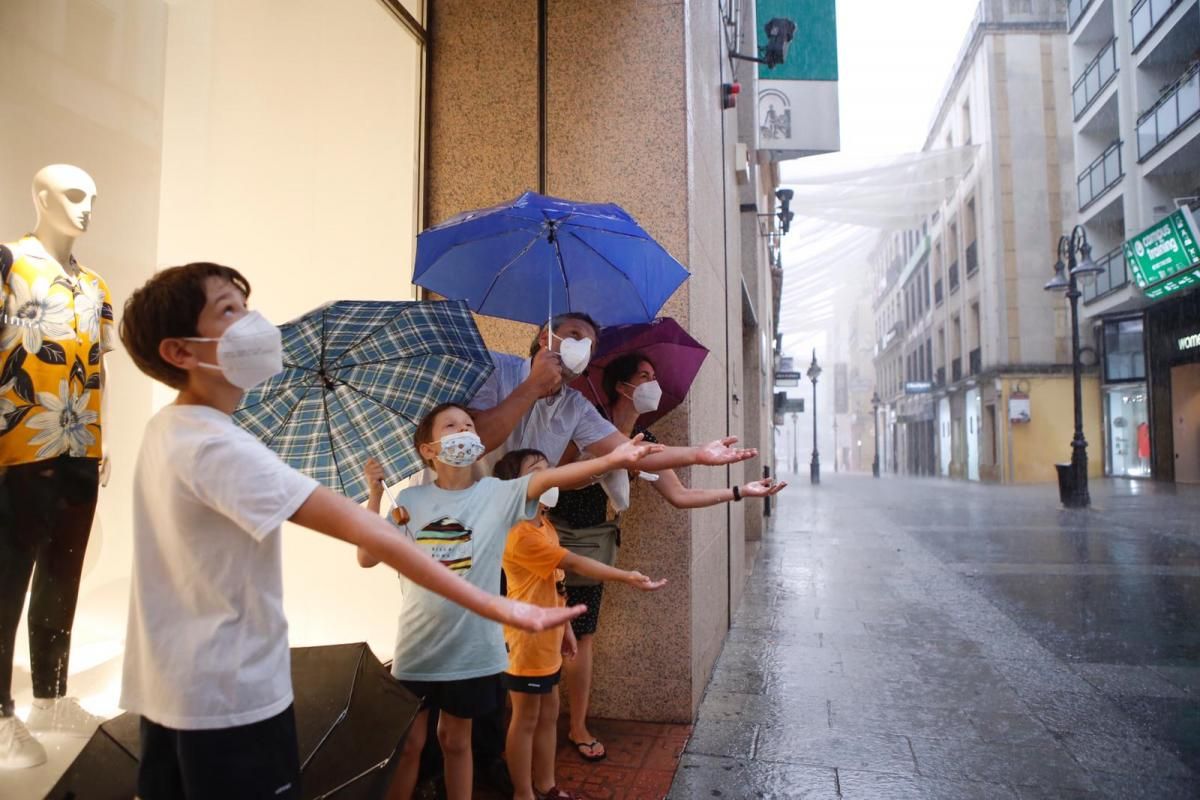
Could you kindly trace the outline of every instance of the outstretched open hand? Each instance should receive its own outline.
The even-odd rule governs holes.
[[[630,571],[629,576],[626,581],[629,585],[634,587],[643,591],[654,591],[659,589],[666,585],[668,580],[664,578],[656,581],[637,571]]]
[[[663,445],[645,443],[643,434],[637,434],[636,436],[615,448],[609,455],[611,469],[620,469],[633,467],[642,459],[650,455],[661,452],[665,449]]]
[[[753,448],[734,448],[733,445],[737,443],[738,437],[732,436],[710,442],[699,449],[699,457],[697,463],[712,466],[718,466],[736,463],[757,457],[757,450]]]
[[[501,597],[495,599],[500,602],[499,621],[504,624],[530,632],[539,632],[560,626],[585,613],[587,609],[587,605],[579,605],[555,608],[538,606]]]
[[[750,482],[742,486],[739,491],[743,497],[767,497],[775,495],[788,485],[786,482],[776,482],[770,479],[763,479]]]

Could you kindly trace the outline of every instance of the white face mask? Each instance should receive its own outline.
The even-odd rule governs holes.
[[[230,325],[219,338],[203,337],[187,337],[187,341],[217,341],[217,365],[199,361],[200,366],[222,372],[228,382],[244,390],[249,390],[283,371],[281,335],[279,329],[257,311],[251,311]]]
[[[470,431],[462,431],[457,433],[449,434],[440,439],[440,449],[436,457],[441,463],[454,467],[466,467],[475,463],[485,453],[485,448],[477,433]]]
[[[662,390],[658,382],[654,380],[635,386],[631,398],[635,409],[640,415],[658,410],[662,395]]]
[[[565,369],[575,375],[581,375],[586,368],[591,358],[592,340],[588,338],[578,340],[569,338],[560,340],[559,353]]]
[[[556,486],[548,489],[540,496],[539,501],[540,503],[548,508],[553,508],[558,504],[560,489]]]

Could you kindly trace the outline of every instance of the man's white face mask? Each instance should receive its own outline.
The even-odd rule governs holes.
[[[591,359],[592,342],[591,338],[577,339],[566,338],[560,340],[558,351],[565,369],[576,376],[582,374]]]

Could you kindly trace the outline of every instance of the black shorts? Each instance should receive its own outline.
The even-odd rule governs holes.
[[[179,798],[228,798],[235,800],[258,798],[282,798],[289,800],[300,798],[300,770],[294,710],[290,705],[285,711],[266,720],[238,727],[206,730],[175,730],[141,718],[141,754],[138,768],[137,793],[140,800],[175,800]]]
[[[580,637],[594,634],[597,630],[600,608],[603,592],[603,583],[589,586],[567,586],[567,605],[587,604],[587,612],[572,620],[571,624],[576,637]]]
[[[418,681],[398,679],[402,685],[421,699],[421,709],[437,709],[453,716],[465,719],[474,719],[494,712],[503,701],[503,691],[500,685],[500,675],[496,674],[477,678],[445,681]]]
[[[522,676],[512,675],[506,672],[500,675],[501,682],[506,690],[527,694],[549,694],[559,684],[561,677],[561,670],[550,675],[544,676]]]

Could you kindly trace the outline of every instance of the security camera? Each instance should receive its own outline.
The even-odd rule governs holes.
[[[785,188],[781,188],[776,191],[775,196],[783,203],[788,203],[794,198],[794,190]]]
[[[765,24],[765,30],[768,39],[763,60],[768,68],[773,68],[784,63],[789,46],[794,36],[797,26],[795,22],[785,18],[772,18]]]

